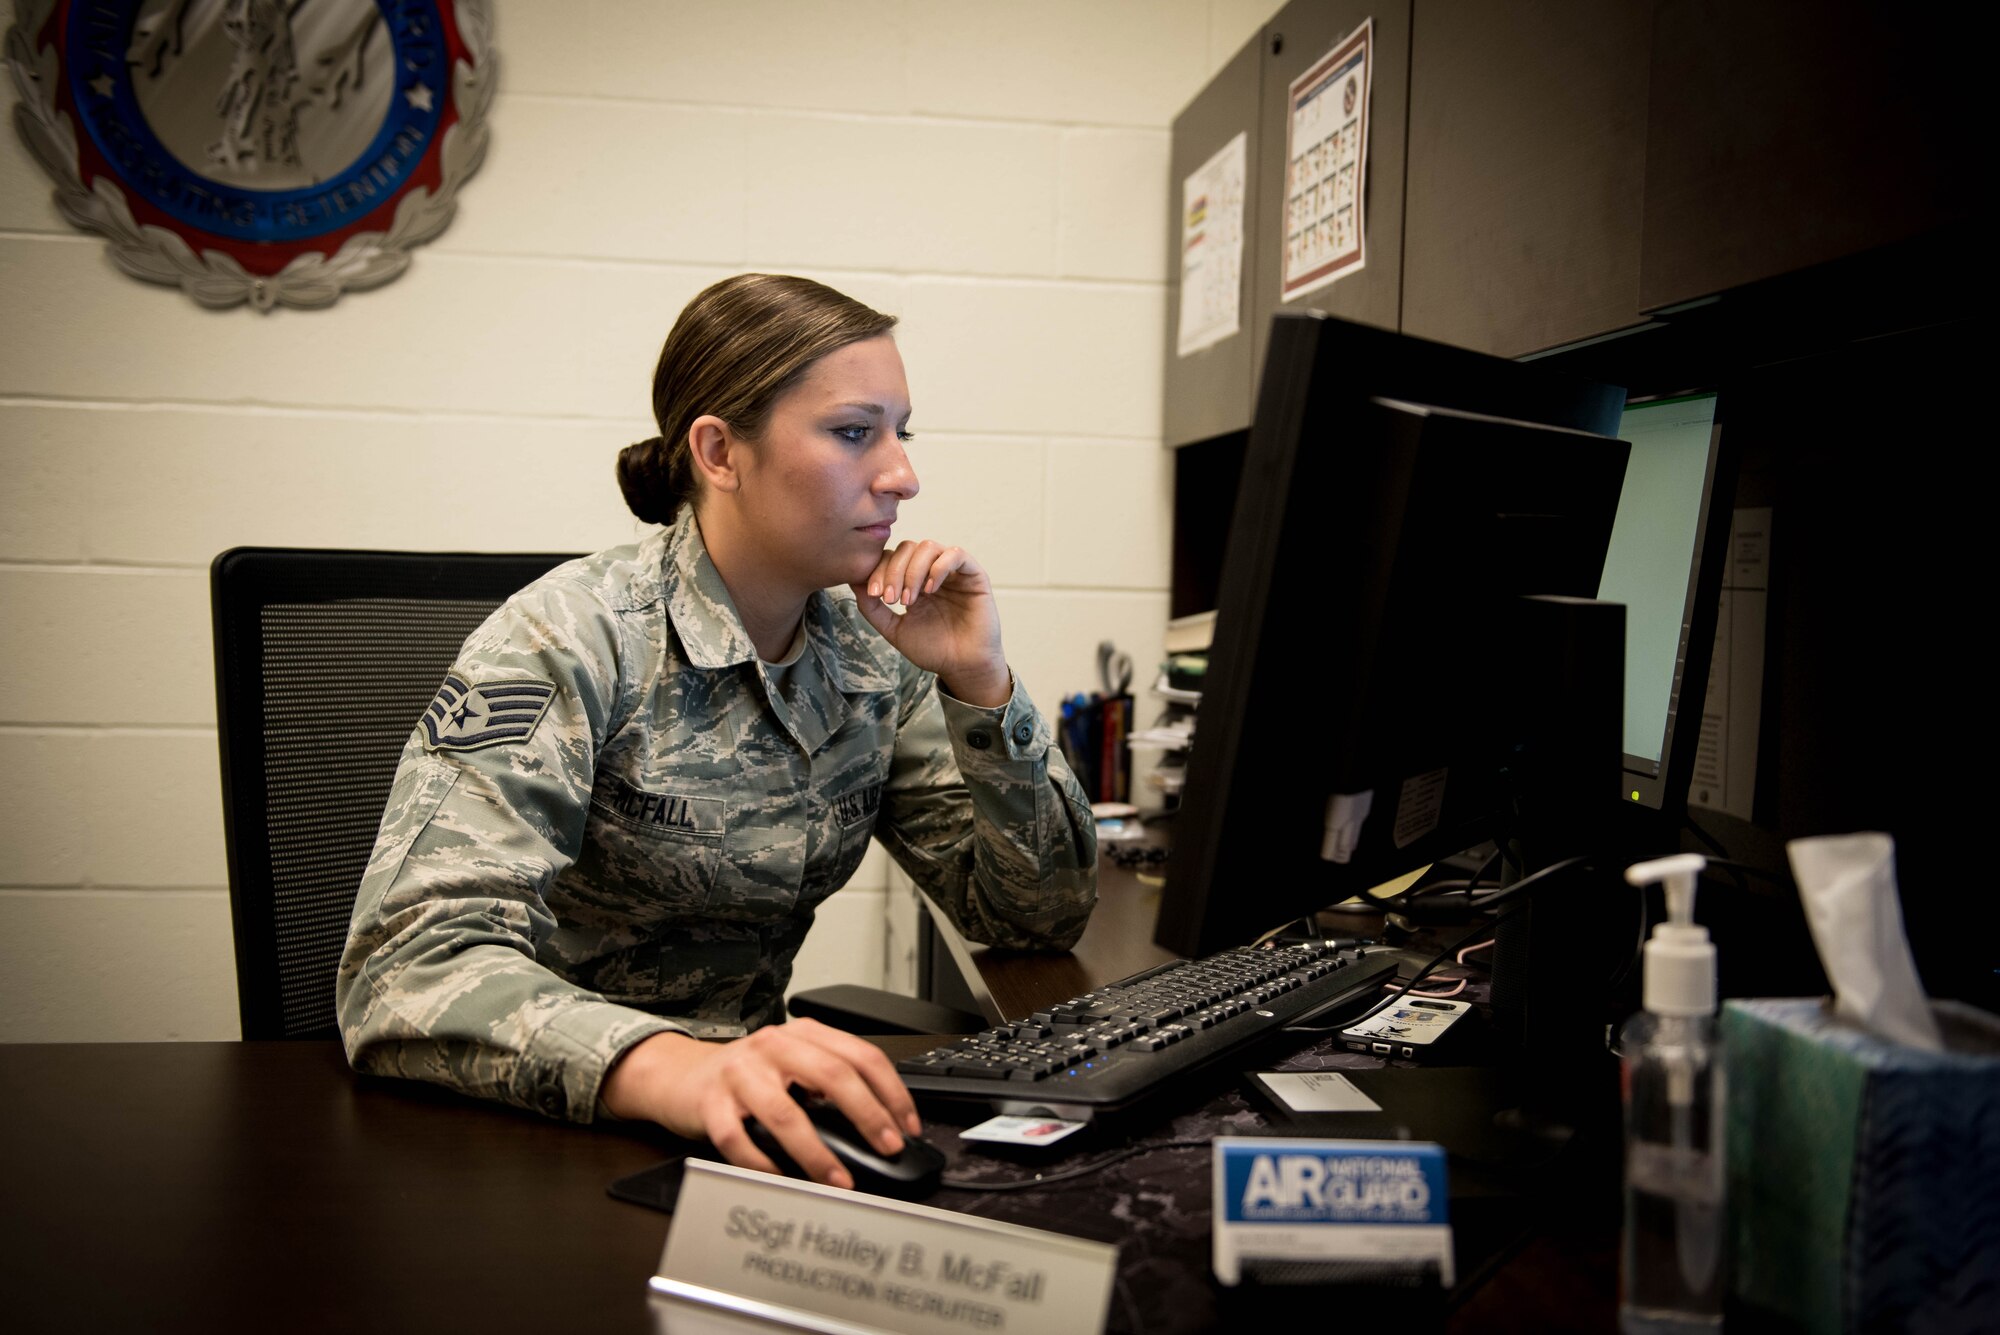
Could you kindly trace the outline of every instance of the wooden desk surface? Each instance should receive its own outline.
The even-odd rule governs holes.
[[[981,1006],[996,1020],[1016,1020],[1052,1003],[1066,1000],[1179,957],[1152,942],[1162,891],[1159,863],[1139,870],[1122,868],[1106,857],[1100,859],[1097,905],[1081,939],[1070,954],[1054,954],[998,949],[965,941],[941,914],[932,913],[935,928]],[[1321,916],[1322,929],[1331,935],[1369,935],[1379,933],[1383,921],[1380,914]]]
[[[7,1286],[7,1329],[195,1331],[654,1331],[645,1289],[668,1235],[668,1215],[607,1196],[608,1183],[687,1148],[656,1127],[564,1125],[407,1082],[356,1078],[332,1042],[0,1045],[0,1097],[9,1113],[0,1146],[0,1282]],[[1079,1189],[984,1197],[946,1191],[933,1204],[1120,1244],[1120,1286],[1111,1329],[1160,1335],[1217,1328],[1216,1294],[1204,1278],[1206,1201],[1150,1175],[1173,1169],[1199,1188],[1206,1175],[1171,1155],[1123,1161]],[[1610,1330],[1616,1226],[1581,1236],[1573,1229],[1507,1265],[1446,1322],[1452,1332]],[[928,1134],[961,1172],[1025,1174],[1027,1167],[969,1158],[953,1127],[935,1123]],[[929,1045],[929,1038],[881,1039],[893,1055]],[[1323,1318],[1335,1296],[1300,1292]],[[1162,1276],[1173,1279],[1175,1304],[1160,1308]]]
[[[437,1329],[650,1331],[644,1288],[665,1243],[666,1217],[605,1195],[609,1181],[663,1159],[673,1138],[647,1127],[575,1128],[404,1083],[357,1079],[333,1042],[0,1045],[0,1097],[8,1111],[0,1149],[0,1268],[9,1296],[9,1325],[16,1330]]]
[[[606,1195],[608,1183],[687,1148],[659,1128],[625,1124],[573,1127],[408,1082],[356,1078],[333,1043],[0,1044],[0,1270],[11,1329],[652,1331],[645,1289],[665,1242],[668,1216]],[[934,1204],[1121,1243],[1121,1279],[1113,1329],[1184,1330],[1206,1329],[1219,1316],[1202,1273],[1206,1204],[1201,1191],[1168,1192],[1156,1178],[1173,1156],[1127,1160],[1076,1191],[975,1197],[945,1191]],[[1449,1317],[1448,1329],[1467,1332],[1609,1330],[1615,1295],[1615,1229],[1583,1217],[1534,1241]],[[1150,943],[1158,889],[1107,865],[1098,912],[1074,956],[975,951],[978,973],[1009,1013],[1024,1013],[1170,958]],[[934,1123],[928,1137],[961,1166],[968,1150],[948,1123]],[[894,1057],[928,1048],[932,1038],[877,1039]],[[1171,1304],[1156,1311],[1161,1275],[1181,1276]],[[1235,1110],[1232,1134],[1256,1124],[1253,1112]],[[1183,1134],[1180,1118],[1151,1134]]]
[[[1082,938],[1069,954],[1036,953],[998,949],[963,941],[941,915],[933,915],[938,929],[968,980],[982,984],[1000,1019],[1020,1019],[1041,1007],[1070,998],[1178,957],[1152,943],[1161,888],[1103,858],[1099,870],[1099,901]],[[975,998],[987,1005],[974,985]],[[1157,867],[1148,875],[1157,881]]]

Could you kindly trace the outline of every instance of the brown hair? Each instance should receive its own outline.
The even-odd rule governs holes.
[[[622,449],[617,466],[619,484],[629,508],[642,522],[671,524],[682,504],[694,502],[699,487],[687,440],[692,423],[703,414],[719,417],[739,435],[754,441],[763,431],[776,400],[803,377],[816,359],[849,344],[887,333],[897,320],[812,280],[791,276],[750,273],[723,280],[702,291],[682,311],[665,341],[655,370],[652,407],[660,435]]]

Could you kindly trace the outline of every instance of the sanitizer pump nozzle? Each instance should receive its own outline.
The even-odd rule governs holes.
[[[1628,1335],[1717,1330],[1720,1326],[1723,1288],[1720,1242],[1723,1196],[1723,1077],[1713,1019],[1716,1007],[1716,952],[1706,929],[1693,922],[1696,880],[1707,860],[1688,853],[1630,866],[1625,877],[1633,886],[1664,885],[1668,914],[1644,946],[1643,1012],[1626,1025],[1621,1043],[1626,1105],[1626,1212],[1621,1329]]]
[[[1656,926],[1644,949],[1644,1008],[1657,1016],[1685,1016],[1712,1015],[1716,1009],[1715,950],[1706,929],[1693,921],[1697,877],[1707,864],[1700,854],[1682,854],[1633,865],[1624,873],[1629,883],[1640,887],[1663,882],[1669,919]]]

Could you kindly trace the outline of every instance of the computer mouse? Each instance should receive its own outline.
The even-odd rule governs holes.
[[[883,1155],[833,1104],[819,1100],[802,1100],[802,1104],[815,1127],[821,1140],[848,1171],[858,1191],[908,1200],[921,1199],[936,1190],[946,1160],[944,1154],[926,1141],[904,1134],[904,1148],[895,1155]],[[754,1117],[745,1118],[745,1128],[754,1143],[788,1176],[805,1179],[810,1177],[780,1146],[775,1136]]]

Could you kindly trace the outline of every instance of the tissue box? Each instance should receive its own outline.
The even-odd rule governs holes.
[[[1933,1005],[1948,1051],[1935,1055],[1880,1040],[1837,1021],[1820,1000],[1731,1000],[1721,1021],[1727,1074],[1727,1152],[1733,1300],[1746,1316],[1815,1332],[1974,1330],[2000,1310],[2000,1071],[2000,1020],[1950,1001]]]

